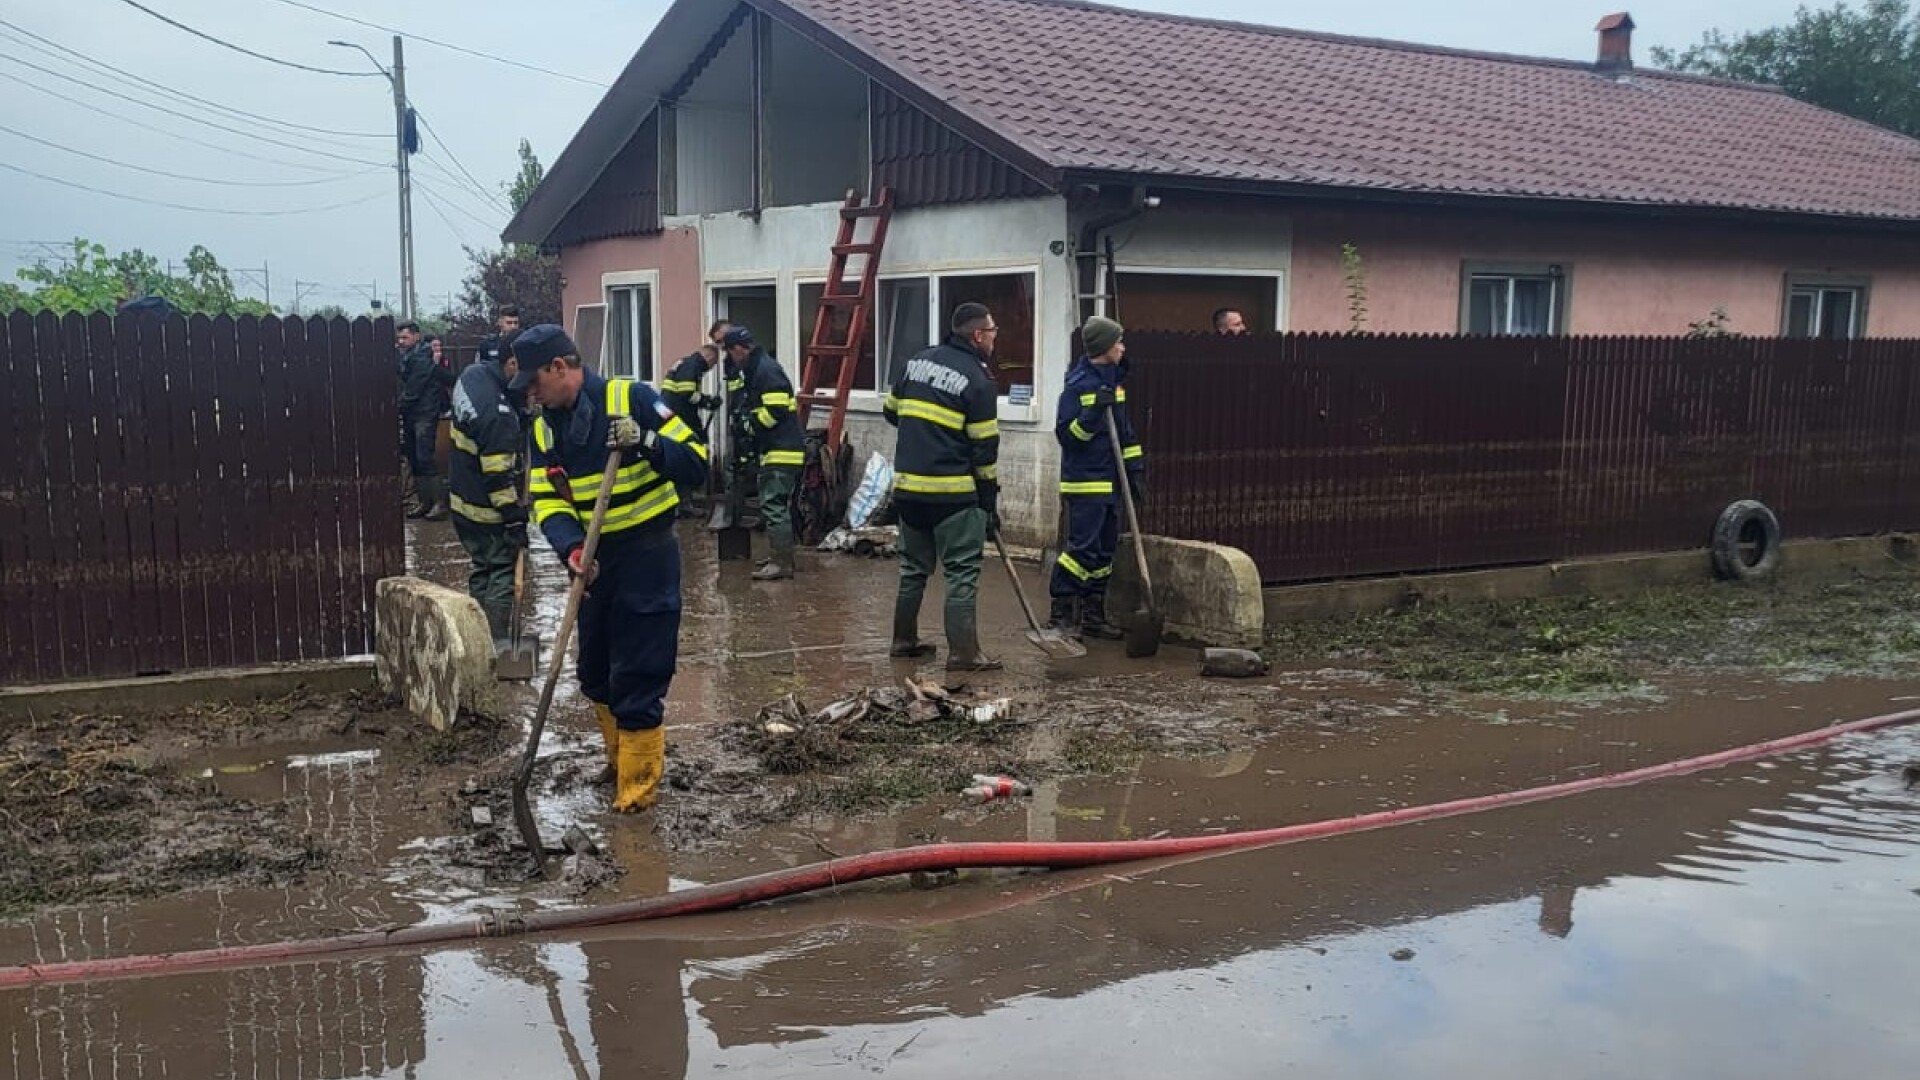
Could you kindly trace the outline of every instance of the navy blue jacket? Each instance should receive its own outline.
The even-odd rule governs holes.
[[[1071,495],[1113,496],[1118,475],[1107,430],[1107,408],[1094,406],[1094,394],[1103,389],[1114,389],[1117,400],[1113,410],[1128,473],[1144,474],[1145,460],[1128,413],[1124,382],[1130,366],[1124,359],[1117,365],[1096,366],[1084,356],[1071,367],[1056,412],[1056,436],[1061,446],[1061,494]]]
[[[534,425],[533,469],[530,481],[534,517],[555,552],[564,557],[583,544],[609,451],[606,446],[610,415],[631,415],[643,428],[659,432],[661,459],[658,468],[637,450],[623,456],[602,532],[609,542],[625,533],[670,530],[679,504],[675,485],[696,486],[705,481],[707,452],[687,424],[663,404],[651,386],[628,379],[607,380],[589,368],[573,408],[544,411]]]

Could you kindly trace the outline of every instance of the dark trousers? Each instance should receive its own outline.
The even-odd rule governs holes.
[[[1112,573],[1112,566],[1118,538],[1118,517],[1114,495],[1065,496],[1067,519],[1067,540],[1052,572],[1049,591],[1052,597],[1063,599],[1104,595]]]
[[[452,517],[456,534],[470,558],[469,593],[478,602],[488,618],[490,631],[497,641],[508,637],[513,601],[513,583],[517,551],[506,540],[504,526],[472,522],[456,514]]]
[[[761,514],[766,525],[770,546],[775,552],[790,551],[795,545],[793,518],[793,495],[797,489],[802,469],[795,466],[761,466],[759,473],[759,493]]]
[[[930,576],[938,569],[943,572],[947,611],[971,612],[976,605],[984,551],[987,514],[975,506],[921,503],[902,500],[895,505],[899,507],[901,568],[898,602],[903,609],[917,614]]]
[[[403,454],[413,476],[432,476],[436,474],[435,458],[438,434],[439,417],[436,413],[419,412],[402,416],[402,442]]]
[[[664,720],[664,700],[676,669],[681,606],[681,567],[678,540],[670,528],[642,528],[638,535],[615,534],[603,538],[597,558],[599,572],[582,603],[579,619],[578,675],[584,695],[591,701],[609,706],[621,731],[657,729]]]

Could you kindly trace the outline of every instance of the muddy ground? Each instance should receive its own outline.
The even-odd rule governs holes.
[[[0,751],[0,917],[20,916],[46,906],[95,900],[151,897],[191,888],[221,885],[284,885],[345,868],[279,802],[224,795],[215,777],[260,768],[264,759],[212,766],[212,759],[247,759],[246,748],[328,743],[352,754],[377,751],[391,775],[426,789],[455,779],[508,747],[508,727],[471,721],[441,735],[372,695],[297,695],[239,705],[209,705],[162,713],[54,714],[8,729]]]
[[[801,691],[671,728],[663,801],[645,820],[665,850],[698,852],[766,823],[817,822],[939,800],[961,805],[975,773],[1028,780],[1125,774],[1148,756],[1190,757],[1249,749],[1285,731],[1356,731],[1415,712],[1485,710],[1487,700],[1659,698],[1663,681],[1717,671],[1757,672],[1789,680],[1920,673],[1920,575],[1892,569],[1884,577],[1669,588],[1625,596],[1502,603],[1422,604],[1383,615],[1287,625],[1269,638],[1272,677],[1229,682],[1107,664],[1071,682],[990,676],[952,685],[894,664],[891,681]],[[493,885],[524,883],[528,861],[513,826],[508,784],[521,727],[465,721],[452,733],[437,735],[373,696],[296,697],[241,706],[212,706],[168,714],[52,716],[10,731],[0,749],[0,918],[88,900],[148,897],[209,885],[285,885],[323,874],[359,884],[379,879],[379,862],[332,852],[270,795],[232,795],[221,773],[258,764],[236,749],[312,744],[338,754],[378,753],[383,782],[405,791],[423,829],[451,838],[433,857]],[[536,797],[603,835],[604,761],[597,734],[576,719],[557,724],[536,772]],[[570,883],[577,897],[621,870],[611,866]],[[1329,693],[1315,686],[1317,670],[1335,669],[1348,689]]]

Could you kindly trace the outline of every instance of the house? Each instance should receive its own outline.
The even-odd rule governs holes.
[[[1719,307],[1737,333],[1920,337],[1920,142],[1798,102],[1773,89],[1634,68],[1628,15],[1603,19],[1594,64],[1498,55],[1123,10],[1069,0],[683,0],[673,5],[505,233],[561,252],[567,309],[585,349],[607,370],[652,378],[698,343],[714,316],[745,322],[792,368],[805,346],[845,191],[891,189],[897,202],[876,301],[877,341],[857,380],[849,429],[860,448],[891,448],[878,403],[899,363],[938,338],[947,312],[965,299],[988,302],[1000,323],[1003,512],[1011,534],[1041,535],[1053,527],[1051,407],[1068,365],[1072,327],[1116,296],[1129,327],[1206,331],[1215,308],[1237,306],[1257,330],[1344,331],[1353,327],[1352,287],[1363,286],[1368,331],[1506,334],[1678,334]]]

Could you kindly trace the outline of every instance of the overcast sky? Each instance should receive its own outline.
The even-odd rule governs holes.
[[[399,285],[390,89],[385,79],[306,73],[231,51],[158,21],[122,0],[0,0],[0,128],[0,164],[41,174],[50,180],[0,168],[0,274],[7,276],[45,250],[38,245],[83,235],[117,249],[135,247],[178,261],[194,243],[206,244],[230,267],[268,270],[274,303],[339,304],[358,313],[374,291],[396,297]],[[662,0],[407,0],[139,0],[146,8],[251,50],[313,67],[368,71],[364,55],[326,44],[331,38],[355,42],[388,63],[391,36],[335,15],[396,27],[410,36],[406,52],[408,95],[438,135],[414,160],[416,243],[422,309],[437,312],[464,274],[463,245],[492,246],[507,217],[499,188],[514,174],[517,139],[527,137],[543,161],[552,161],[668,5]],[[1603,0],[1350,0],[1342,5],[1281,0],[1130,0],[1126,6],[1471,48],[1579,59],[1594,55],[1594,22],[1613,9]],[[1651,45],[1691,45],[1706,29],[1747,30],[1787,22],[1797,0],[1671,0],[1637,11],[1636,56],[1644,62]],[[451,51],[411,37],[418,35],[578,76],[590,85]],[[95,63],[226,108],[280,122],[271,124],[179,98],[100,69]],[[239,275],[245,292],[260,296],[266,283],[256,274]],[[151,205],[85,190],[77,185],[168,204]],[[326,136],[286,124],[346,133]]]

